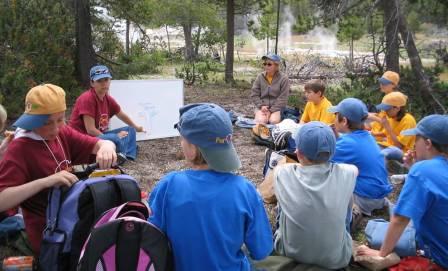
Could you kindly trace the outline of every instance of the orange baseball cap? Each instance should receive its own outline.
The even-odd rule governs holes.
[[[12,125],[27,130],[32,130],[44,126],[49,116],[55,113],[61,112],[66,110],[65,91],[61,87],[51,84],[44,84],[32,88],[27,93],[25,101],[25,111],[17,121]]]
[[[384,96],[382,100],[381,104],[377,105],[376,108],[381,111],[386,111],[395,106],[396,107],[401,107],[406,105],[408,97],[402,93],[398,91],[394,91]]]
[[[386,71],[382,76],[382,77],[378,79],[379,83],[385,85],[390,84],[394,84],[392,85],[397,86],[400,80],[400,77],[398,73],[391,71]]]

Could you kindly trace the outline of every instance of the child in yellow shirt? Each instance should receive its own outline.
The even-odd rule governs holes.
[[[335,115],[336,114],[328,112],[328,108],[332,106],[331,102],[324,96],[325,90],[325,86],[322,81],[318,80],[313,80],[305,84],[304,88],[307,101],[304,111],[300,120],[300,124],[307,123],[311,121],[320,121],[326,124],[330,125],[334,123]]]
[[[398,73],[391,71],[386,71],[378,80],[380,87],[380,91],[386,95],[394,91],[398,91],[398,86],[400,79],[400,77]],[[371,130],[371,134],[378,140],[385,136],[384,129],[380,122],[375,121],[370,124]],[[371,113],[369,114],[378,117],[380,119],[388,115],[383,111],[382,111],[377,114]]]
[[[415,136],[408,136],[400,135],[401,131],[414,128],[416,127],[416,122],[414,117],[406,111],[407,96],[400,92],[394,91],[384,96],[381,104],[377,105],[377,109],[385,112],[387,115],[376,119],[384,128],[384,136],[380,137],[377,137],[377,142],[383,149],[381,151],[385,158],[391,160],[402,160],[403,154],[404,153],[414,148]]]

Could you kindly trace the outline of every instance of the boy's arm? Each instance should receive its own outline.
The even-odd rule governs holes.
[[[300,123],[298,124],[304,124],[310,121],[309,114],[310,109],[310,105],[308,101],[305,106],[305,108],[300,120]]]
[[[110,168],[115,164],[117,159],[116,148],[115,144],[111,141],[107,140],[98,140],[94,147],[91,153],[96,155],[96,162],[97,162],[100,169],[106,169]]]
[[[136,131],[139,132],[144,132],[144,130],[143,126],[139,126],[135,124],[132,120],[126,113],[121,110],[115,115],[118,117],[118,118],[129,126],[135,128]]]
[[[88,115],[84,115],[82,116],[84,125],[88,134],[95,137],[103,134],[100,130],[96,128],[94,118]]]
[[[403,148],[403,146],[399,140],[398,139],[398,138],[393,131],[387,118],[388,117],[383,117],[381,122],[387,135],[390,136],[391,139],[393,143],[393,145],[399,148]]]
[[[64,170],[44,178],[39,179],[20,185],[7,188],[0,192],[0,212],[8,210],[15,207],[19,205],[24,201],[28,199],[38,193],[44,189],[49,188],[55,186],[67,186],[69,187],[79,179],[75,176],[67,171]]]
[[[247,226],[248,224],[245,234],[245,244],[249,251],[251,259],[252,258],[255,260],[261,260],[268,256],[272,252],[273,248],[273,238],[271,228],[263,203],[261,198],[253,186],[251,193],[252,202],[251,206],[252,212],[250,217],[248,217]]]

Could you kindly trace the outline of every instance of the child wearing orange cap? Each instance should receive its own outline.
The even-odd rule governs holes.
[[[382,152],[386,159],[393,160],[401,160],[403,156],[403,153],[414,148],[415,136],[406,136],[400,135],[401,131],[414,128],[416,124],[415,118],[410,114],[406,112],[407,96],[397,90],[388,94],[383,97],[382,103],[376,106],[378,110],[385,112],[386,116],[379,118],[378,116],[377,121],[380,122],[384,129],[384,136],[377,136],[376,138],[379,145],[383,147]]]
[[[91,154],[96,154],[96,160],[101,168],[109,168],[116,160],[115,146],[112,142],[84,135],[65,125],[65,114],[66,108],[65,93],[63,89],[53,84],[45,84],[34,87],[27,93],[25,101],[25,111],[14,124],[17,128],[13,139],[10,143],[0,164],[0,213],[20,205],[22,210],[27,234],[34,253],[39,254],[42,235],[45,225],[45,212],[47,205],[48,192],[51,187],[64,186],[70,186],[79,179],[70,172],[71,166],[89,162]]]
[[[400,77],[398,73],[391,71],[386,71],[378,80],[380,87],[380,91],[386,95],[394,91],[398,91],[398,86],[400,79]],[[373,122],[370,124],[371,128],[371,134],[378,140],[385,136],[384,128],[381,124],[381,122],[375,121],[382,118],[386,116],[386,112],[382,111],[377,114],[371,112],[368,119],[373,120]]]

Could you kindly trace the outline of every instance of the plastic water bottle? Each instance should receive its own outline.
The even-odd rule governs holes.
[[[390,176],[390,179],[391,183],[395,185],[404,183],[405,180],[407,176],[407,174],[398,174]]]
[[[30,256],[18,256],[16,257],[10,257],[6,258],[3,260],[2,269],[5,271],[31,271],[36,270],[35,268],[34,257]]]

